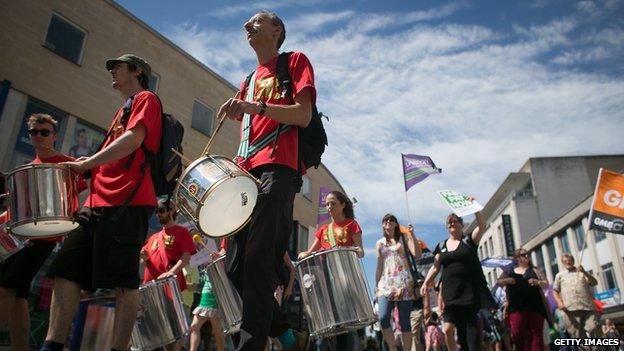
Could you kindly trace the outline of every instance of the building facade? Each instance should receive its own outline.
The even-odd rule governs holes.
[[[61,0],[44,1],[27,0],[23,1],[0,1],[0,126],[0,170],[6,173],[15,167],[31,161],[35,153],[29,142],[25,121],[33,113],[48,113],[59,121],[59,136],[55,147],[62,152],[76,157],[93,154],[103,138],[115,112],[125,101],[111,86],[111,77],[104,64],[106,59],[117,57],[124,53],[135,53],[151,64],[150,90],[158,94],[163,104],[163,110],[178,119],[186,129],[183,144],[185,156],[192,160],[200,157],[217,121],[215,115],[220,105],[236,93],[237,88],[112,0]],[[304,179],[302,191],[296,196],[294,214],[294,231],[289,249],[294,253],[306,249],[313,238],[316,222],[319,189],[321,186],[345,191],[326,166],[322,165],[317,169],[310,169]],[[226,120],[209,153],[233,157],[237,150],[239,139],[239,123]],[[37,280],[32,290],[37,293],[49,290],[44,280]]]
[[[578,260],[583,252],[582,263],[585,269],[594,273],[599,282],[594,291],[599,298],[601,293],[608,294],[624,287],[624,236],[587,230],[587,219],[600,167],[620,171],[624,169],[624,155],[597,155],[591,156],[557,157],[540,157],[528,159],[518,172],[510,173],[485,205],[482,212],[486,219],[487,227],[478,250],[479,259],[490,257],[509,257],[515,249],[524,248],[531,253],[532,262],[545,272],[549,282],[552,283],[557,272],[563,269],[561,257],[564,252],[571,252]],[[483,271],[490,288],[494,285],[498,276],[503,272],[499,269],[483,267]],[[467,226],[466,232],[472,232],[476,226],[474,222]],[[621,306],[613,309],[621,310]]]

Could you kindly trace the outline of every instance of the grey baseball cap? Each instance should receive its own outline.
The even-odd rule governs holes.
[[[149,64],[143,59],[133,54],[124,54],[119,57],[114,59],[106,59],[106,69],[111,70],[116,63],[121,62],[131,63],[142,69],[143,74],[144,72],[148,78],[151,73],[151,68]]]

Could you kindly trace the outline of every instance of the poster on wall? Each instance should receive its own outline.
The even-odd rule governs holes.
[[[104,133],[100,130],[92,127],[80,121],[77,121],[73,133],[72,145],[69,150],[68,155],[77,158],[84,156],[90,156],[95,153],[98,147],[104,138]]]

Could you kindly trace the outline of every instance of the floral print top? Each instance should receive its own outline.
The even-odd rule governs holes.
[[[414,282],[408,263],[406,259],[403,245],[399,242],[395,242],[393,239],[388,242],[384,237],[375,243],[378,256],[382,258],[383,264],[383,269],[377,285],[377,296],[383,296],[392,301],[409,300],[415,300],[414,289],[415,289]]]

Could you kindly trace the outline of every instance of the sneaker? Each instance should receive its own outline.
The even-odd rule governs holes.
[[[284,351],[307,351],[309,347],[310,341],[310,337],[308,333],[304,331],[294,331],[295,337],[295,343],[289,348],[285,348]]]

